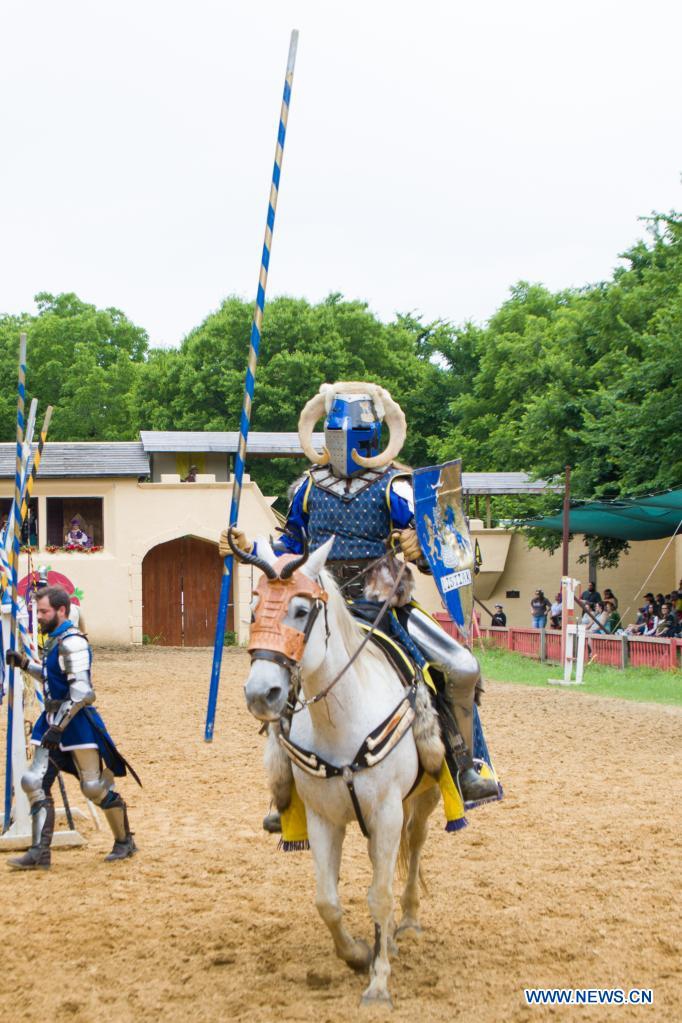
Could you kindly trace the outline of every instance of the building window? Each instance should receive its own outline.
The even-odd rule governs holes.
[[[47,546],[64,546],[87,549],[104,546],[103,521],[103,498],[87,497],[72,497],[64,498],[49,497],[45,500],[47,504]]]
[[[26,517],[23,524],[22,533],[22,545],[34,547],[38,547],[38,502],[37,498],[32,498],[29,505]],[[4,533],[14,499],[9,498],[2,498],[0,501],[0,527]]]

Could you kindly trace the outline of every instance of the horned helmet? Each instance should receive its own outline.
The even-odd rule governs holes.
[[[300,443],[306,456],[317,465],[330,465],[334,474],[340,477],[350,477],[366,469],[376,469],[388,466],[399,453],[405,441],[406,425],[404,413],[386,389],[375,384],[363,382],[338,382],[333,384],[322,384],[317,394],[307,403],[301,414],[298,427]],[[318,453],[312,445],[313,426],[324,416],[325,447]],[[388,445],[383,451],[379,451],[382,421],[388,426],[390,434]]]

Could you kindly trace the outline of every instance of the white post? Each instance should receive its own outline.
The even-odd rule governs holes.
[[[4,835],[0,836],[0,846],[16,839],[31,838],[30,806],[29,801],[20,784],[21,776],[25,773],[28,763],[26,753],[23,706],[24,694],[23,673],[15,670],[14,685],[14,709],[12,731],[12,775],[14,782],[14,806],[13,823]],[[3,650],[9,649],[11,625],[11,603],[6,602],[1,605],[2,613],[2,634]],[[3,664],[2,671],[3,690],[7,692],[7,666]],[[22,607],[19,618],[24,624],[28,624],[25,606]]]
[[[586,640],[586,626],[580,623],[577,627],[577,658],[575,684],[583,684],[583,676],[585,652]]]
[[[564,575],[562,579],[562,633],[563,679],[548,679],[549,684],[560,685],[582,684],[583,680],[585,641],[586,627],[575,623],[575,593],[581,584],[579,580]],[[576,679],[572,678],[574,666],[576,670]],[[576,645],[577,636],[577,650],[574,649]]]

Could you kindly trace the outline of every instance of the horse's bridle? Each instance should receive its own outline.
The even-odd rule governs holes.
[[[327,615],[328,594],[320,584],[299,571],[294,571],[291,575],[283,576],[287,565],[301,560],[290,555],[283,555],[272,567],[281,571],[274,577],[263,576],[253,593],[259,598],[254,613],[248,648],[252,660],[269,660],[279,664],[291,672],[299,667],[308,640],[320,612],[324,610],[326,634],[328,640],[329,634]],[[302,597],[312,600],[312,605],[307,617],[305,629],[301,630],[285,623],[291,601],[296,597]]]
[[[300,663],[308,640],[320,611],[324,608],[325,622],[325,647],[330,637],[327,613],[328,594],[319,582],[299,571],[308,557],[308,546],[305,540],[303,555],[297,556],[288,554],[280,556],[274,565],[252,554],[242,551],[234,544],[231,526],[228,530],[228,543],[237,558],[262,570],[263,576],[254,592],[259,598],[254,614],[248,648],[252,660],[265,660],[279,664],[289,672],[292,688],[299,689],[300,677]],[[374,634],[398,589],[407,566],[404,562],[399,568],[391,590],[358,647],[343,667],[323,691],[301,701],[298,692],[294,692],[294,705],[290,707],[291,713],[296,713],[324,699],[352,665]],[[286,615],[291,601],[297,595],[313,600],[304,631],[284,624],[283,619]],[[382,559],[378,559],[359,575],[373,567]]]

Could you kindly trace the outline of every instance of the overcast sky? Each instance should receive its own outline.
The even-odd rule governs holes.
[[[407,310],[457,322],[490,317],[517,279],[540,281],[554,289],[609,278],[620,253],[645,231],[637,216],[680,206],[682,5],[676,0],[498,0],[291,2],[98,0],[0,0],[0,105],[2,152],[0,163],[0,313],[33,310],[34,293],[70,291],[99,306],[116,306],[149,332],[152,344],[175,344],[229,294],[255,297],[289,34],[295,26],[300,35],[268,291],[320,300],[332,290],[366,301],[384,320]]]

